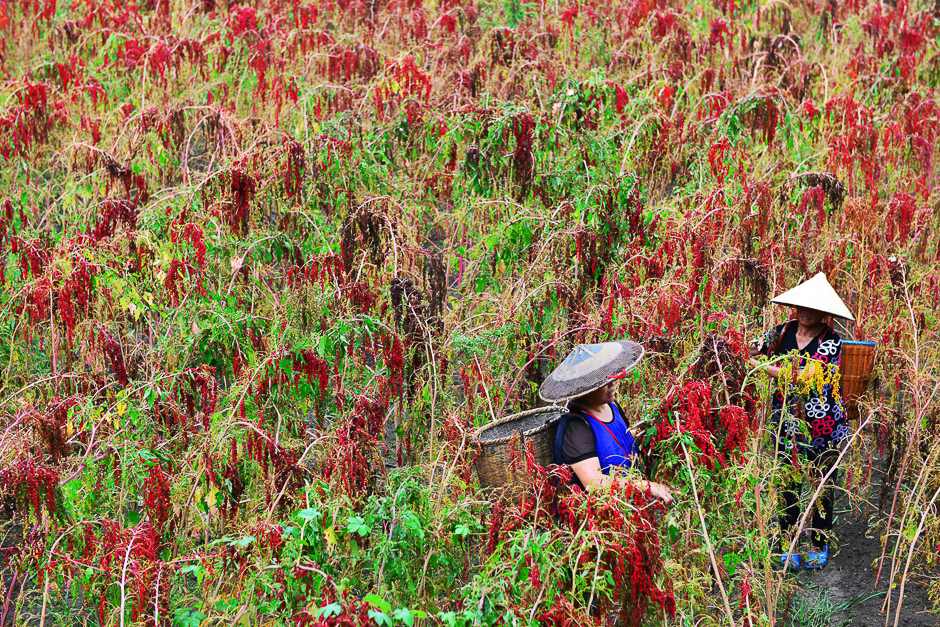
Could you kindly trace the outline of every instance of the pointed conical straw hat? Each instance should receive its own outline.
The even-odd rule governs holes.
[[[776,297],[771,302],[783,305],[811,308],[828,314],[854,321],[856,319],[828,281],[824,273],[820,272],[808,280]]]
[[[565,401],[595,390],[623,376],[640,362],[644,354],[644,348],[638,343],[628,340],[621,340],[596,344],[581,344],[574,348],[565,359],[548,377],[541,385],[539,395],[544,401],[555,402]]]

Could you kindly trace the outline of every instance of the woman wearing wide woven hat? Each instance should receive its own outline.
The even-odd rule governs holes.
[[[617,466],[629,468],[635,449],[635,437],[630,431],[624,412],[615,399],[614,384],[640,361],[644,353],[643,347],[634,341],[620,341],[577,346],[542,384],[539,393],[542,399],[555,403],[568,401],[569,412],[561,417],[555,441],[554,454],[556,463],[569,465],[573,469],[575,486],[593,490],[608,487],[618,481],[609,475],[611,468]],[[673,499],[670,489],[659,483],[643,481],[634,484],[669,504]]]
[[[801,457],[806,463],[806,470],[820,479],[830,472],[838,456],[837,447],[848,435],[847,419],[839,390],[839,369],[842,353],[842,338],[825,321],[829,315],[854,320],[851,313],[821,272],[807,281],[773,299],[774,303],[795,308],[797,317],[769,330],[760,341],[751,345],[751,365],[762,366],[756,356],[775,357],[790,355],[790,360],[774,360],[781,365],[762,365],[765,372],[778,380],[778,388],[773,397],[771,426],[776,454],[780,461],[791,466]],[[833,472],[821,493],[818,505],[813,505],[812,548],[807,552],[806,568],[815,569],[825,566],[828,559],[829,534],[833,521],[834,488],[838,472]],[[781,537],[778,547],[782,563],[795,570],[800,567],[800,555],[789,548],[788,534],[800,515],[799,495],[802,484],[800,472],[791,470],[781,493],[784,509],[780,517]]]

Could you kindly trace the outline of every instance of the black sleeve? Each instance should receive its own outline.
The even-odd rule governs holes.
[[[568,421],[563,438],[562,450],[565,463],[572,464],[597,456],[596,441],[593,431],[584,417],[573,415]]]
[[[780,350],[784,334],[786,333],[788,323],[785,322],[767,331],[763,336],[758,347],[758,353],[765,356],[771,356],[781,354]]]

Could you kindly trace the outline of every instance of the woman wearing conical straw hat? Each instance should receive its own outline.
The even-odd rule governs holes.
[[[779,325],[767,332],[760,342],[751,345],[751,356],[775,357],[791,355],[791,360],[774,360],[778,364],[762,366],[770,376],[778,379],[778,388],[772,399],[772,428],[777,458],[788,466],[803,460],[807,471],[818,481],[830,471],[838,456],[837,447],[848,435],[847,419],[839,391],[839,370],[842,352],[842,338],[824,321],[829,315],[854,320],[853,316],[822,272],[774,299],[774,303],[795,308],[796,318]],[[822,568],[827,563],[829,536],[833,521],[834,486],[837,479],[837,470],[830,477],[819,498],[819,503],[813,505],[811,548],[807,553],[805,566],[810,569]],[[799,495],[803,478],[798,470],[791,469],[782,493],[784,509],[780,517],[781,537],[777,547],[782,563],[794,571],[800,567],[800,555],[793,550],[784,550],[792,541],[787,537],[800,515]],[[752,357],[751,364],[759,367],[762,362]]]
[[[636,449],[635,438],[629,427],[626,414],[615,399],[615,384],[640,362],[644,353],[643,346],[628,340],[577,346],[541,385],[539,392],[542,399],[553,403],[568,402],[568,412],[561,417],[554,446],[555,463],[568,465],[573,469],[575,485],[582,489],[596,490],[619,484],[618,480],[610,476],[611,469],[618,466],[629,469]],[[646,481],[637,481],[632,484],[669,504],[673,499],[671,491],[663,484]]]

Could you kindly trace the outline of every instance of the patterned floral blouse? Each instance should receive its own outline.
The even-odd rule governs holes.
[[[760,353],[769,357],[795,353],[800,355],[799,366],[802,371],[794,384],[792,369],[787,361],[778,364],[781,368],[780,381],[789,381],[787,399],[788,410],[780,427],[780,421],[784,404],[783,385],[779,385],[772,399],[772,423],[770,427],[777,439],[779,450],[791,450],[795,442],[800,449],[813,449],[818,452],[838,445],[848,434],[847,419],[839,392],[839,370],[842,352],[842,338],[829,326],[802,349],[798,348],[796,338],[798,323],[792,320],[766,332]],[[801,429],[797,419],[801,415],[806,429]]]

